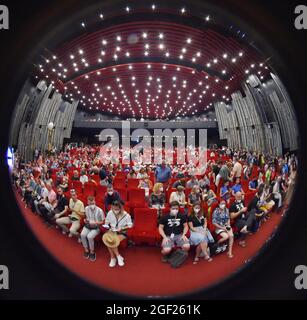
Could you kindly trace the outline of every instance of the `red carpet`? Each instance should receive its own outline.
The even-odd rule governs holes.
[[[18,200],[24,214],[26,220],[36,236],[49,252],[68,269],[84,279],[96,285],[100,285],[104,288],[121,293],[139,296],[167,296],[186,293],[201,289],[221,280],[234,272],[243,265],[245,261],[254,256],[272,233],[281,220],[281,216],[273,213],[271,219],[262,225],[260,231],[252,236],[248,237],[246,249],[239,247],[236,241],[234,248],[234,259],[229,259],[224,253],[215,257],[211,263],[202,260],[196,265],[192,264],[192,255],[191,253],[189,259],[180,269],[173,269],[167,264],[163,264],[160,260],[159,248],[145,247],[130,247],[122,252],[126,264],[124,268],[117,267],[112,269],[108,267],[109,260],[109,256],[107,251],[102,244],[98,243],[97,254],[97,261],[93,263],[87,260],[82,257],[83,251],[81,244],[78,243],[76,239],[71,239],[63,235],[57,230],[53,228],[49,229],[42,223],[40,218],[36,216],[29,210],[24,208],[24,205],[18,196]]]

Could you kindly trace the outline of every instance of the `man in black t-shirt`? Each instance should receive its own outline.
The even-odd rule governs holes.
[[[50,226],[53,221],[54,223],[54,220],[61,216],[68,210],[68,206],[69,204],[68,200],[64,194],[64,191],[62,187],[58,187],[57,190],[57,200],[56,208],[55,206],[54,210],[48,212],[46,211],[43,215],[43,210],[42,212],[42,216],[46,223],[46,224]]]
[[[166,257],[171,251],[175,245],[180,247],[187,252],[190,248],[189,240],[186,236],[188,231],[187,216],[183,214],[179,214],[179,202],[172,202],[170,205],[170,213],[162,217],[159,222],[159,232],[163,239],[162,244],[162,250],[161,252],[163,256],[163,261],[166,261]]]
[[[230,216],[230,218],[235,220],[235,225],[238,229],[240,233],[240,240],[239,244],[243,247],[247,246],[246,245],[245,238],[246,238],[246,234],[254,230],[256,223],[256,209],[252,209],[251,211],[248,211],[248,209],[244,204],[243,200],[242,199],[242,193],[238,191],[235,195],[235,200],[234,202],[231,206],[229,210]]]

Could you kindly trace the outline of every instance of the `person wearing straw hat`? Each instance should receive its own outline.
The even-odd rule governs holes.
[[[127,238],[127,230],[132,227],[132,223],[131,216],[123,208],[123,204],[119,201],[114,201],[112,204],[111,209],[108,213],[106,218],[104,227],[108,228],[110,230],[104,234],[102,239],[108,250],[110,254],[111,258],[109,265],[111,267],[115,267],[117,262],[119,266],[124,266],[124,259],[119,253],[118,248],[121,241]]]

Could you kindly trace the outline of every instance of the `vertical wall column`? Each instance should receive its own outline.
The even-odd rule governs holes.
[[[48,86],[42,81],[35,86],[25,86],[21,93],[16,106],[16,109],[11,127],[11,144],[17,146],[19,152],[26,161],[33,160],[34,150],[37,149],[43,152],[48,150],[49,144],[58,150],[62,148],[63,144],[64,138],[70,138],[74,116],[78,105],[78,101],[71,101],[73,102],[64,101],[61,94],[55,91],[52,85]],[[51,121],[54,125],[54,130],[48,138],[48,125]]]
[[[237,91],[232,94],[232,104],[227,105],[223,102],[218,102],[214,104],[219,128],[220,139],[227,139],[228,146],[232,148],[241,148],[264,153],[270,153],[276,155],[280,155],[286,150],[294,151],[298,149],[298,132],[295,113],[287,92],[277,76],[271,74],[272,79],[263,84],[256,75],[251,75],[248,80],[250,80],[242,86],[243,91]]]

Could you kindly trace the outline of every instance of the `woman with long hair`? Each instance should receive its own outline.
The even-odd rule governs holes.
[[[207,228],[207,220],[201,207],[200,202],[196,202],[192,207],[190,216],[188,218],[188,223],[190,230],[190,244],[196,246],[196,254],[194,260],[194,264],[198,263],[201,253],[203,253],[204,257],[208,262],[212,261],[208,249],[208,242],[215,242],[210,232]]]

